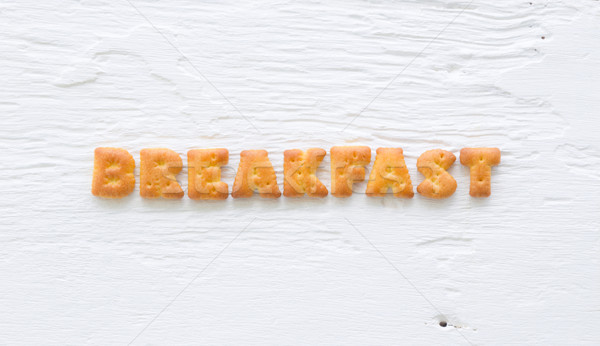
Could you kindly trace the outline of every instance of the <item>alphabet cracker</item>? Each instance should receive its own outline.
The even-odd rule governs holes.
[[[438,199],[442,198],[446,198],[452,195],[455,191],[457,187],[456,181],[446,170],[455,162],[456,158],[451,152],[439,149],[427,151],[420,156],[417,161],[417,165],[418,171],[424,175],[425,179],[417,188],[418,193],[426,197]]]
[[[377,154],[369,179],[366,192],[367,196],[384,196],[391,187],[394,197],[411,198],[414,196],[413,188],[408,170],[405,163],[402,148],[378,148],[376,152]]]
[[[140,153],[140,196],[144,198],[158,198],[175,199],[182,198],[184,194],[182,189],[176,180],[175,175],[181,171],[183,165],[180,156],[175,152],[169,149],[163,148],[155,148],[151,149],[142,149]]]
[[[259,193],[262,198],[277,198],[282,196],[277,184],[275,172],[268,158],[268,154],[266,150],[243,150],[240,155],[240,161],[237,173],[234,182],[232,193],[232,198],[247,198],[252,196],[255,191]]]
[[[365,146],[335,146],[330,149],[331,159],[331,187],[332,195],[338,197],[348,197],[352,195],[352,186],[354,182],[360,181],[364,180],[365,174],[365,166],[370,163],[371,155],[371,151],[369,147]]]
[[[305,194],[312,197],[324,197],[328,194],[328,190],[320,180],[316,177],[316,171],[326,154],[325,149],[316,148],[312,148],[304,152],[298,149],[288,150],[284,151],[284,196],[289,197],[299,197]]]
[[[175,177],[183,168],[181,157],[174,151],[165,148],[141,149],[140,156],[140,196],[144,198],[180,199],[185,194]],[[135,188],[135,160],[127,150],[119,148],[99,147],[94,150],[94,167],[92,183],[92,195],[106,198],[121,198],[130,194]],[[188,151],[188,195],[191,200],[222,200],[228,198],[228,184],[221,180],[221,168],[228,164],[229,152],[224,148],[194,149]],[[317,169],[327,154],[323,148],[310,148],[305,151],[294,149],[284,151],[284,172],[283,193],[287,197],[300,197],[305,195],[322,198],[328,195],[328,189],[316,176]],[[257,193],[264,198],[279,198],[281,194],[274,169],[265,150],[245,150],[240,153],[240,161],[231,192],[233,198],[247,198]],[[367,183],[366,194],[370,196],[384,196],[390,193],[399,198],[412,198],[414,194],[411,178],[405,162],[402,148],[378,148],[376,158]],[[330,149],[331,159],[331,194],[336,197],[350,197],[353,193],[353,184],[365,180],[366,166],[371,162],[371,149],[367,146],[335,146]],[[417,160],[417,169],[425,178],[417,187],[417,192],[425,197],[437,199],[450,197],[456,191],[457,183],[448,170],[457,159],[453,153],[440,149],[425,151]],[[497,148],[462,148],[460,154],[460,163],[470,168],[470,196],[475,197],[487,197],[491,195],[491,178],[492,168],[501,162],[501,151]]]
[[[474,197],[488,197],[491,193],[491,167],[499,164],[501,159],[501,154],[499,148],[462,148],[460,154],[460,163],[470,168],[470,195]]]
[[[189,150],[187,154],[188,158],[188,196],[192,199],[214,199],[212,200],[225,199],[228,197],[228,185],[221,181],[221,167],[228,163],[229,154],[227,149],[221,148],[216,149],[197,149]]]
[[[134,170],[135,166],[135,162],[133,157],[127,150],[119,148],[100,147],[95,149],[94,156],[94,166],[92,186],[92,194],[96,196],[107,198],[121,198],[128,195],[134,190],[135,184]]]

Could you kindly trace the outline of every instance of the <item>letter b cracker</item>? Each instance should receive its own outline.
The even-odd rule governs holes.
[[[105,147],[95,149],[94,158],[94,167],[92,187],[92,194],[96,196],[107,198],[121,198],[128,195],[134,190],[135,184],[134,170],[135,166],[135,162],[131,154],[126,149]]]

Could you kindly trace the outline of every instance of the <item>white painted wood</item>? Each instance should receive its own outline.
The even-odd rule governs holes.
[[[600,1],[562,1],[416,1],[218,2],[130,0],[155,28],[126,1],[9,1],[0,2],[0,91],[2,183],[0,202],[0,343],[5,344],[234,344],[276,344],[539,345],[596,344],[600,341],[600,221],[600,147],[598,118],[600,107]],[[227,147],[232,158],[223,178],[231,187],[241,149],[267,148],[281,184],[284,149],[354,144],[403,147],[415,187],[422,179],[414,164],[422,151],[440,147],[456,153],[466,146],[496,146],[502,149],[502,164],[493,170],[492,198],[476,200],[468,196],[468,170],[457,162],[450,171],[458,181],[457,193],[447,200],[368,198],[360,192],[348,199],[229,200],[220,202],[142,200],[136,192],[118,202],[94,198],[90,191],[94,147],[117,146],[131,150],[139,167],[139,150],[149,147],[168,147],[183,155],[191,148]],[[329,160],[327,156],[319,175],[329,188]],[[178,178],[186,188],[186,170]],[[369,107],[344,129],[370,103]]]

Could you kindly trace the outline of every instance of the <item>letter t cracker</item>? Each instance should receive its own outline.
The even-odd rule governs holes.
[[[488,197],[491,193],[491,167],[499,164],[501,159],[501,154],[499,148],[462,148],[460,154],[460,163],[470,168],[470,195],[474,197]]]
[[[408,170],[405,163],[402,148],[378,148],[376,152],[377,154],[373,168],[371,171],[366,192],[367,196],[384,196],[391,187],[394,197],[412,198],[414,195],[413,188]]]
[[[371,151],[369,147],[365,146],[335,146],[330,149],[331,157],[331,185],[332,195],[339,197],[348,197],[352,195],[352,186],[354,182],[360,181],[364,180],[365,174],[365,166],[370,163],[371,155]]]
[[[305,194],[312,197],[324,197],[328,194],[328,190],[324,185],[316,176],[316,171],[326,154],[325,149],[316,148],[312,148],[304,152],[298,149],[288,150],[284,151],[284,196],[289,197],[299,197]]]
[[[95,149],[94,156],[94,166],[92,188],[92,194],[96,196],[107,198],[121,198],[128,195],[134,190],[135,184],[134,170],[135,166],[135,161],[131,154],[125,149],[117,148],[100,147]]]
[[[183,165],[180,156],[175,152],[169,149],[163,148],[156,148],[152,149],[142,149],[140,153],[141,162],[140,165],[140,196],[144,198],[158,198],[175,199],[182,198],[184,194],[182,189],[176,180],[175,175],[181,171]]]
[[[276,175],[274,169],[268,158],[268,154],[266,150],[243,150],[240,155],[240,161],[234,182],[232,193],[232,198],[247,198],[252,196],[255,191],[259,193],[262,198],[277,198],[282,196],[277,184]]]
[[[188,151],[188,196],[192,199],[226,199],[228,196],[228,185],[221,181],[221,167],[228,163],[229,154],[227,149],[221,148],[216,149],[196,149]]]

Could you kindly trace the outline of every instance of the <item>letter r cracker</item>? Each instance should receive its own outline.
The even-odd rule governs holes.
[[[154,148],[152,149],[142,149],[140,153],[141,162],[140,163],[140,196],[144,198],[155,198],[178,199],[183,197],[184,193],[174,176],[182,170],[183,165],[180,156],[175,152],[169,149],[163,148]]]

